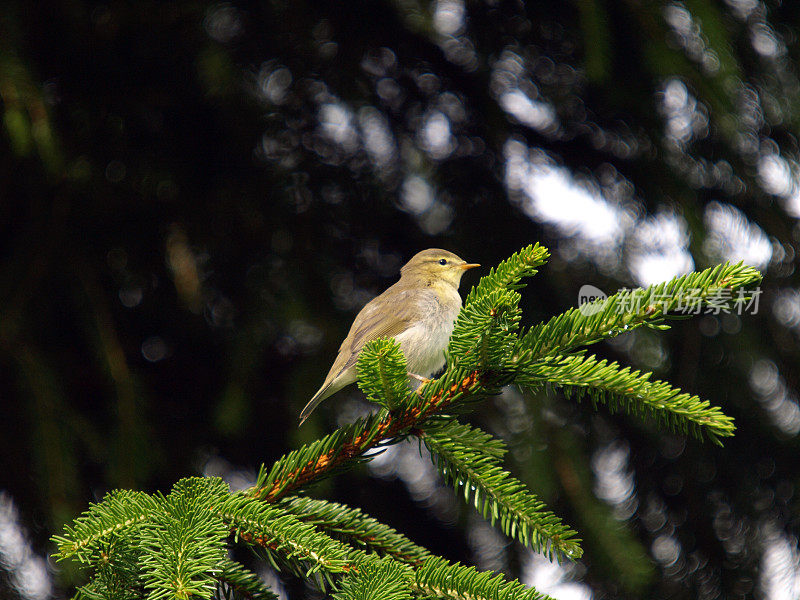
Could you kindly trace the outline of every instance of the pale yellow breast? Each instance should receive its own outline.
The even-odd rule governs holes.
[[[420,318],[417,323],[400,334],[396,337],[406,357],[409,371],[418,375],[428,377],[440,370],[445,364],[444,353],[454,326],[455,320],[461,307],[461,297],[451,285],[444,284],[429,288],[419,294],[418,305]]]

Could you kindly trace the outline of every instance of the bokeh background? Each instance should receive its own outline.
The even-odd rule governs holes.
[[[582,534],[586,555],[578,564],[555,565],[509,542],[446,490],[416,446],[400,445],[373,462],[315,487],[313,494],[354,504],[448,558],[503,571],[563,600],[614,598],[800,598],[798,407],[800,295],[796,270],[800,211],[800,82],[798,78],[800,3],[752,0],[616,1],[403,0],[214,2],[4,0],[0,19],[0,599],[67,598],[82,577],[71,565],[53,565],[49,537],[104,492],[119,487],[167,491],[175,480],[193,474],[223,475],[235,489],[250,484],[257,467],[369,410],[355,388],[328,401],[298,430],[297,412],[319,386],[357,309],[396,279],[399,266],[419,249],[438,245],[488,267],[534,240],[551,247],[553,258],[525,290],[525,323],[532,324],[576,304],[584,283],[606,291],[649,284],[726,260],[744,260],[765,273],[758,306],[743,314],[699,315],[664,332],[637,331],[595,348],[599,354],[654,373],[719,405],[737,420],[737,435],[719,448],[553,394],[524,396],[511,389],[479,408],[471,419],[510,442],[509,468]],[[279,592],[293,598],[316,596],[301,582],[259,567]]]

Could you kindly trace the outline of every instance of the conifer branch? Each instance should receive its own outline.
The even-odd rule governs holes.
[[[313,525],[330,536],[352,544],[357,544],[382,555],[387,555],[401,562],[418,566],[431,555],[428,550],[415,544],[395,530],[364,514],[361,510],[336,503],[304,497],[295,496],[286,498],[278,503],[278,507],[292,514],[300,521]]]
[[[536,274],[540,266],[544,264],[549,256],[549,252],[537,243],[524,248],[499,264],[471,290],[457,319],[447,349],[448,358],[455,358],[461,368],[479,368],[483,370],[502,370],[507,360],[511,357],[521,316],[518,306],[521,297],[517,290],[524,287],[522,279]]]
[[[479,430],[461,425],[457,434],[455,428],[422,432],[421,437],[446,481],[462,493],[467,502],[471,502],[480,513],[493,524],[498,521],[504,533],[536,551],[559,558],[565,556],[573,560],[579,558],[582,553],[576,533],[567,527],[519,481],[502,469],[496,456],[479,451],[487,435]]]
[[[148,600],[164,600],[168,598],[208,597],[214,592],[220,565],[227,553],[225,541],[229,531],[221,519],[215,517],[211,511],[212,505],[229,494],[229,487],[220,478],[205,478],[193,477],[178,481],[168,496],[156,496],[162,508],[142,528],[138,544],[143,550],[141,558],[145,588],[149,590]]]
[[[516,334],[521,318],[521,312],[518,307],[521,296],[514,290],[494,290],[478,297],[464,306],[459,314],[448,347],[447,354],[452,363],[464,368],[495,372],[504,370],[508,361],[513,355],[513,349],[517,340]]]
[[[302,522],[289,512],[240,494],[232,496],[216,509],[221,518],[233,531],[236,538],[258,546],[267,551],[270,559],[277,557],[284,559],[290,565],[300,563],[307,564],[306,577],[320,570],[325,574],[350,572],[354,567],[353,555],[359,553],[319,531],[312,525]]]
[[[517,290],[522,288],[521,280],[536,275],[539,267],[545,264],[550,255],[548,249],[536,243],[522,249],[501,262],[486,275],[482,277],[479,283],[470,292],[465,301],[465,305],[470,304],[489,293],[499,289]]]
[[[499,463],[506,454],[508,450],[505,442],[471,425],[461,423],[455,419],[444,416],[429,420],[423,433],[424,435],[435,436],[439,439],[447,439],[456,440],[468,447],[473,451],[488,456]]]
[[[689,432],[701,438],[703,434],[716,443],[721,444],[719,437],[732,436],[735,429],[733,419],[708,402],[661,381],[651,381],[652,373],[644,373],[592,356],[573,355],[548,358],[528,366],[515,380],[521,386],[536,387],[546,383],[562,387],[568,396],[585,391],[594,404],[605,403],[613,413],[620,410],[637,417],[649,416],[674,432]]]
[[[742,291],[742,298],[735,298],[737,302],[745,301],[744,286],[760,283],[762,277],[757,270],[741,263],[733,265],[727,263],[700,272],[691,273],[648,288],[622,291],[590,306],[598,312],[588,315],[585,307],[571,309],[545,323],[537,325],[521,336],[518,342],[513,363],[522,364],[533,362],[547,356],[562,355],[577,347],[591,344],[632,330],[646,324],[660,325],[669,312],[704,305],[713,300],[729,297],[733,292]]]
[[[372,559],[361,562],[355,574],[342,580],[337,593],[333,594],[334,600],[410,600],[412,596],[410,585],[413,575],[412,571],[408,566],[389,559],[379,560]]]
[[[367,343],[362,350],[357,363],[358,383],[368,400],[379,404],[390,410],[402,405],[403,399],[408,395],[409,385],[407,363],[398,343],[394,338],[373,340]]]
[[[279,600],[279,596],[269,589],[257,575],[244,567],[239,563],[226,558],[222,562],[220,566],[220,572],[217,576],[222,593],[224,594],[225,588],[231,589],[241,596],[243,596],[249,600]]]
[[[97,558],[93,563],[95,567],[95,575],[91,581],[77,590],[75,600],[106,600],[110,598],[122,600],[140,600],[145,594],[143,583],[140,579],[141,565],[141,550],[136,546],[125,541],[120,537],[112,537],[110,540],[102,543]]]
[[[481,388],[482,379],[478,371],[453,370],[425,386],[421,396],[414,392],[408,393],[403,408],[391,413],[382,412],[356,422],[286,455],[274,463],[269,472],[262,468],[259,474],[256,485],[247,492],[252,497],[272,503],[295,489],[300,489],[319,478],[330,474],[359,460],[366,460],[365,453],[390,441],[398,441],[431,416],[443,410],[465,395],[476,395]]]
[[[506,581],[503,576],[490,571],[482,572],[472,567],[465,567],[457,563],[453,564],[440,557],[435,557],[428,560],[423,566],[415,572],[414,590],[424,597],[446,600],[553,600],[548,596],[540,593],[534,589],[527,587],[518,581]]]
[[[719,292],[731,293],[761,279],[757,271],[742,265],[724,265],[645,289],[621,292],[586,311],[572,310],[519,335],[521,279],[534,274],[548,256],[547,250],[537,245],[525,248],[493,269],[470,293],[449,341],[446,372],[412,392],[408,387],[405,359],[395,340],[379,340],[368,343],[356,364],[361,386],[368,398],[384,407],[379,413],[359,420],[280,458],[269,470],[263,466],[253,489],[233,495],[219,478],[191,478],[179,481],[168,496],[119,491],[91,507],[58,537],[59,559],[72,556],[94,568],[91,582],[79,590],[78,598],[135,600],[236,595],[261,600],[275,597],[252,572],[226,558],[229,537],[259,548],[278,570],[328,580],[339,600],[371,598],[406,600],[413,596],[459,600],[538,600],[546,597],[518,582],[507,582],[498,575],[448,563],[356,509],[326,501],[290,496],[318,479],[370,459],[370,453],[414,434],[424,441],[443,476],[490,521],[527,546],[556,558],[581,556],[577,536],[500,465],[507,447],[489,434],[454,420],[452,414],[512,383],[534,387],[549,385],[563,387],[568,394],[584,390],[593,402],[605,402],[614,410],[654,417],[670,429],[708,435],[714,441],[733,432],[732,420],[708,403],[637,371],[578,352],[574,349],[643,325],[664,328],[663,319],[689,301],[711,302]]]
[[[84,563],[90,563],[96,555],[101,545],[110,543],[114,537],[139,526],[153,517],[159,509],[157,501],[144,492],[125,490],[116,490],[107,494],[101,502],[92,504],[82,515],[75,520],[73,526],[66,526],[64,535],[52,536],[58,547],[57,560],[73,557]]]

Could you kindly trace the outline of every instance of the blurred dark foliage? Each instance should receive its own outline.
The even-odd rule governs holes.
[[[48,555],[50,535],[110,488],[166,489],[181,476],[220,473],[242,487],[258,466],[365,410],[356,389],[327,401],[306,426],[297,429],[297,412],[319,385],[355,313],[365,301],[394,281],[401,263],[419,249],[439,245],[488,266],[537,239],[552,248],[555,257],[524,293],[528,325],[575,304],[580,286],[588,282],[609,291],[656,280],[661,264],[667,276],[732,258],[757,263],[766,276],[757,314],[697,316],[663,333],[641,332],[599,349],[600,354],[650,371],[721,406],[737,420],[738,434],[721,449],[557,397],[505,394],[478,411],[477,420],[512,443],[509,466],[585,537],[582,565],[562,575],[588,584],[594,597],[705,598],[768,597],[773,586],[800,585],[797,512],[800,295],[795,268],[797,239],[800,3],[756,0],[465,2],[108,2],[7,0],[0,9],[0,252],[0,458],[0,497],[5,531],[26,531],[28,558]],[[413,450],[394,455],[406,465],[357,470],[316,487],[314,493],[357,505],[436,552],[538,583],[532,559],[487,529],[471,512],[417,485]],[[21,562],[0,547],[0,598],[42,598],[20,583]],[[53,574],[54,593],[62,597],[80,575]],[[594,198],[577,205],[548,191]],[[570,184],[548,188],[529,183],[536,178]],[[294,598],[303,594],[301,582],[284,581]]]

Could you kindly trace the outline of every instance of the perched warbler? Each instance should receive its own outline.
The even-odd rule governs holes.
[[[468,263],[456,255],[445,250],[433,248],[421,251],[402,267],[399,281],[365,305],[356,317],[323,384],[300,413],[301,425],[322,401],[356,380],[356,363],[360,352],[367,342],[380,338],[395,338],[404,353],[410,375],[423,379],[439,371],[445,364],[444,353],[462,304],[458,289],[464,271],[481,265]]]

